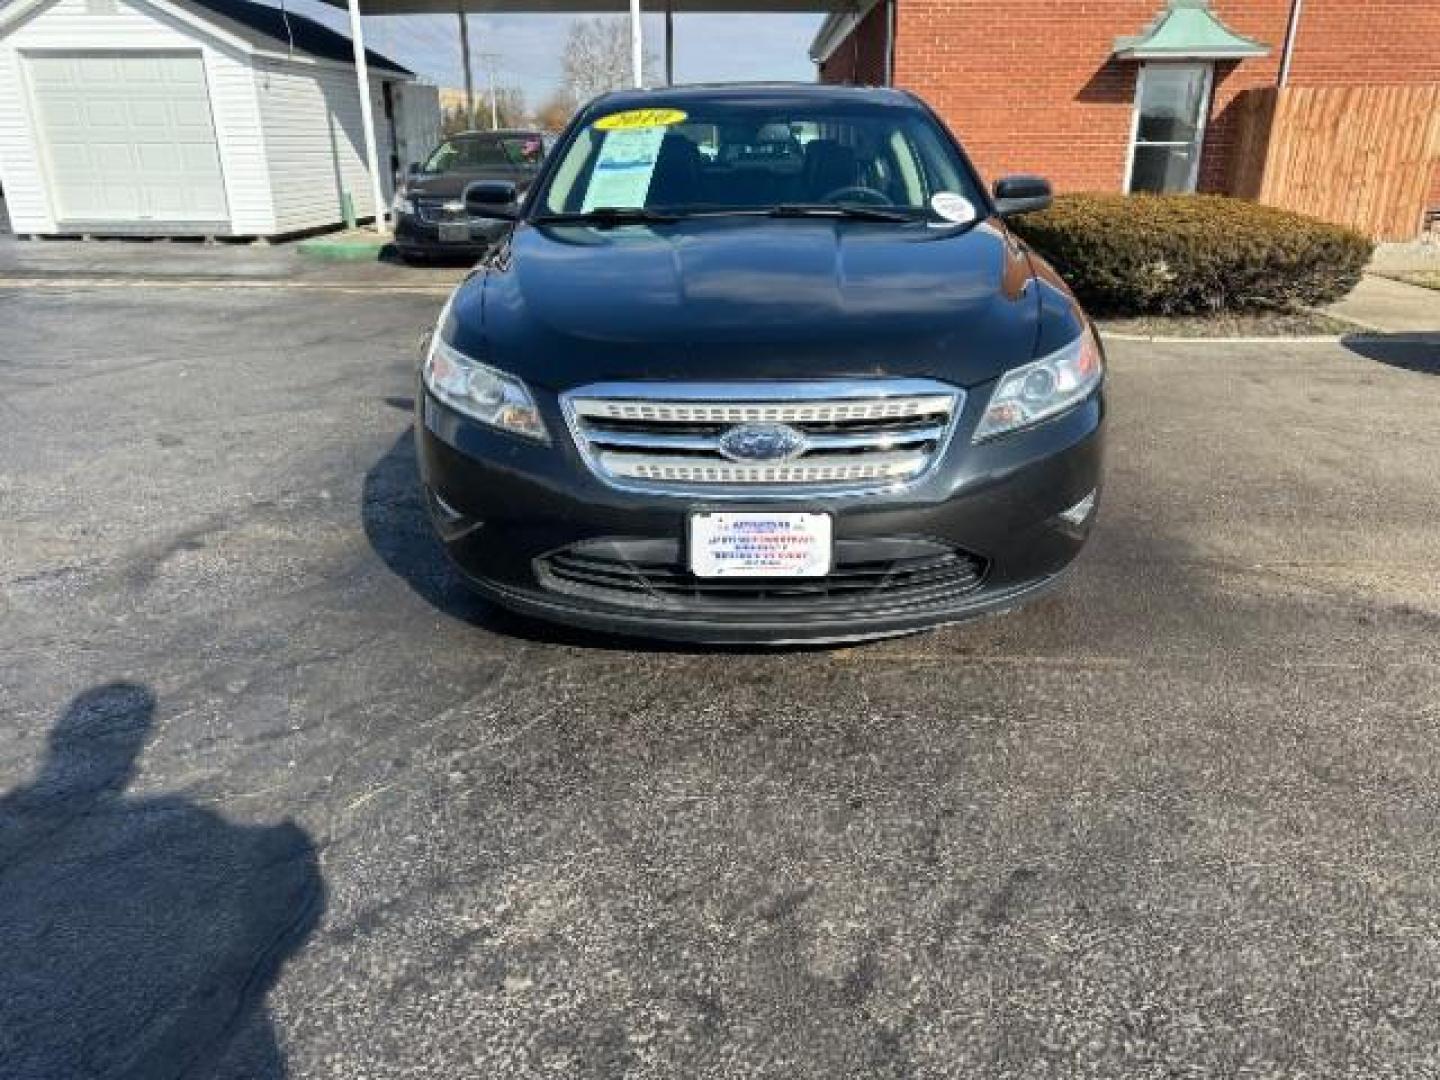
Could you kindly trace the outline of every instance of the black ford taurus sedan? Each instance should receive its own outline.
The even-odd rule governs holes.
[[[1036,177],[1007,177],[986,192],[956,141],[921,100],[896,90],[806,86],[682,88],[609,94],[586,106],[563,134],[520,210],[507,184],[472,184],[465,197],[472,210],[511,223],[506,237],[452,294],[423,353],[416,401],[420,467],[434,523],[451,557],[475,588],[505,607],[535,616],[607,631],[713,642],[858,641],[1008,609],[1045,591],[1082,548],[1094,519],[1101,480],[1103,351],[1091,323],[1051,268],[1007,230],[1005,217],[1046,206],[1050,188]]]

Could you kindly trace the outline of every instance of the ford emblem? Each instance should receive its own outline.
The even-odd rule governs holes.
[[[721,436],[718,446],[720,453],[727,459],[737,462],[768,463],[789,461],[804,453],[808,446],[807,439],[802,432],[783,424],[744,424],[729,429]]]

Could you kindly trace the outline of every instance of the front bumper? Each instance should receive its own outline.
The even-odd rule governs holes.
[[[672,587],[686,575],[684,545],[690,514],[698,509],[745,509],[731,500],[722,506],[697,498],[619,491],[595,476],[581,458],[553,399],[540,402],[553,442],[545,446],[481,426],[435,400],[421,384],[416,391],[419,465],[434,523],[452,560],[475,589],[504,607],[535,617],[606,632],[712,643],[764,643],[864,640],[938,626],[1013,607],[1046,591],[1079,552],[1088,536],[1094,514],[1077,525],[1059,516],[1101,486],[1104,402],[1100,392],[1048,423],[976,446],[968,438],[989,393],[971,393],[944,459],[920,484],[892,493],[755,502],[759,508],[830,512],[837,551],[873,552],[878,548],[951,553],[974,571],[952,588],[853,590],[840,595],[786,597],[769,591],[726,597]],[[632,551],[655,551],[671,588],[661,592],[578,587],[551,574],[552,559],[598,546],[620,552],[620,568],[649,573],[624,561]]]
[[[427,223],[414,214],[396,214],[394,230],[394,242],[401,254],[438,255],[481,255],[488,251],[504,234],[511,224],[505,221],[473,219],[469,222],[469,239],[465,241],[442,241],[439,236],[439,223]]]

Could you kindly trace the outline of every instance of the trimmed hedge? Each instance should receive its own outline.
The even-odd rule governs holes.
[[[1092,312],[1120,315],[1181,314],[1285,308],[1326,303],[1346,295],[1358,281],[1374,247],[1368,239],[1350,229],[1240,199],[1208,195],[1085,195],[1060,196],[1049,210],[1013,219],[1012,229],[1052,263]]]

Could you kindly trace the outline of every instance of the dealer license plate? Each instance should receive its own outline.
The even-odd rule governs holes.
[[[692,572],[699,577],[818,577],[830,573],[832,558],[832,520],[830,514],[713,512],[692,514],[690,521],[689,554]]]
[[[470,241],[470,227],[468,222],[440,222],[438,226],[438,237],[440,241],[448,243],[455,242],[463,243]]]

